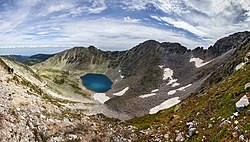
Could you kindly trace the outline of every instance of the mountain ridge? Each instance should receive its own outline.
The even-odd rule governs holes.
[[[41,63],[33,66],[37,70],[42,70],[47,67],[52,69],[59,70],[80,71],[82,75],[89,72],[98,73],[103,73],[109,77],[114,83],[111,90],[105,94],[111,98],[103,104],[107,112],[101,112],[108,116],[116,116],[111,113],[129,115],[127,118],[117,117],[121,119],[127,119],[136,116],[140,116],[149,113],[149,109],[156,105],[161,103],[165,100],[175,97],[175,96],[184,99],[196,91],[205,86],[204,82],[212,82],[208,81],[213,71],[222,65],[234,52],[233,50],[240,47],[240,43],[249,38],[250,32],[240,32],[228,36],[219,40],[212,46],[207,49],[204,49],[200,47],[190,50],[178,43],[163,42],[161,43],[152,39],[139,44],[131,49],[123,51],[103,51],[93,46],[87,47],[89,48],[77,47],[64,51]],[[159,89],[156,96],[143,99],[138,97],[149,93],[155,89]],[[126,88],[130,88],[121,96],[117,97],[112,95]],[[192,84],[193,85],[185,90],[187,91],[175,91],[179,88],[172,84],[182,87]],[[201,60],[201,68],[195,64]],[[171,91],[176,92],[171,95],[166,95],[166,91],[170,94]],[[163,79],[164,74],[168,75],[166,79]],[[224,58],[219,58],[222,54]],[[89,92],[93,95],[96,93]],[[150,101],[150,98],[155,98]]]

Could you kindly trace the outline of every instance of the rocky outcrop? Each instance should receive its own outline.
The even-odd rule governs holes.
[[[236,104],[236,109],[239,113],[241,111],[249,105],[249,101],[247,96],[245,94]]]

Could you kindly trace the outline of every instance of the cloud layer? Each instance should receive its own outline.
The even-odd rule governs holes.
[[[194,48],[197,46],[202,46],[206,47],[214,43],[217,39],[232,33],[240,31],[250,30],[250,1],[242,0],[204,0],[200,1],[196,0],[118,0],[114,1],[106,0],[88,0],[84,1],[80,0],[59,0],[8,0],[0,1],[0,47],[61,47],[84,46],[94,45],[105,50],[122,50],[127,49],[145,40],[152,39],[163,41],[178,42],[190,48]]]

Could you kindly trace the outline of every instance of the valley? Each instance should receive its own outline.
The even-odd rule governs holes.
[[[66,140],[79,141],[195,141],[225,141],[229,139],[236,141],[243,139],[247,141],[250,137],[249,104],[248,100],[250,96],[249,87],[245,87],[250,81],[249,63],[250,57],[250,32],[239,32],[220,39],[212,46],[207,49],[200,47],[191,50],[177,43],[163,42],[148,40],[128,50],[122,51],[103,51],[93,46],[86,47],[75,47],[53,55],[48,55],[35,63],[25,65],[12,58],[0,57],[1,77],[0,87],[2,87],[0,104],[1,104],[0,120],[1,126],[0,141],[16,141],[20,139],[24,141],[62,141]],[[91,91],[84,86],[82,77],[87,74],[102,74],[109,78],[112,86],[104,91]],[[246,106],[238,109],[236,104],[243,96],[247,97]],[[14,73],[7,72],[9,68],[14,68]],[[23,136],[21,131],[26,131],[27,135]],[[97,90],[99,84],[94,84]]]

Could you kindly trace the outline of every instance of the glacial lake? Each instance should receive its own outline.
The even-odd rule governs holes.
[[[85,74],[85,75],[80,77],[82,81],[82,84],[88,89],[98,93],[102,93],[106,92],[111,89],[112,84],[113,84],[111,80],[106,76],[102,74],[98,74],[88,73],[90,74]]]

